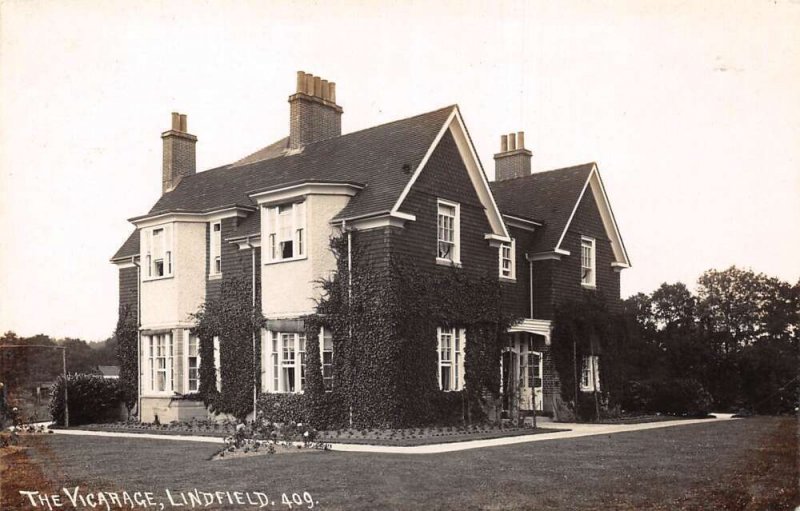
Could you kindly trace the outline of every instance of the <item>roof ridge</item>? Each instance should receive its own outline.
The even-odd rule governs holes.
[[[524,176],[520,176],[512,178],[499,181],[492,181],[491,184],[498,184],[521,180],[544,174],[555,172],[577,169],[578,168],[587,166],[592,165],[592,166],[596,165],[596,162],[592,161],[560,168],[536,172],[532,172],[531,174]]]

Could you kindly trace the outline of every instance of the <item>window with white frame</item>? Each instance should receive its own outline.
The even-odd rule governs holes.
[[[581,391],[587,392],[600,391],[599,362],[599,357],[595,355],[583,356],[580,387]]]
[[[147,278],[152,279],[173,276],[172,228],[171,224],[153,228],[144,230],[145,254],[146,266],[144,270]]]
[[[222,274],[221,255],[221,222],[211,223],[210,238],[210,274],[214,276]]]
[[[186,393],[199,392],[200,376],[200,359],[199,338],[194,335],[189,335],[187,341],[186,352]]]
[[[447,391],[462,390],[464,383],[464,367],[465,329],[449,328],[441,327],[437,329],[438,343],[439,371],[439,385],[441,390]]]
[[[171,393],[174,388],[173,349],[171,333],[164,333],[145,336],[145,347],[147,358],[147,387],[151,392],[158,393]]]
[[[266,356],[267,364],[266,390],[272,392],[284,392],[289,393],[302,392],[305,386],[305,371],[306,359],[305,355],[306,337],[305,333],[275,332],[268,332]]]
[[[269,207],[267,217],[267,262],[274,262],[301,258],[306,255],[306,238],[305,225],[306,221],[305,202],[298,202]]]
[[[510,243],[502,243],[499,248],[499,273],[500,277],[511,279],[516,279],[515,270],[515,241],[513,238]]]
[[[437,237],[437,260],[456,264],[460,263],[460,208],[459,204],[439,199],[438,204]]]
[[[581,240],[581,285],[589,287],[595,287],[596,283],[596,271],[595,240],[594,238],[582,237]]]
[[[327,328],[323,328],[321,332],[321,337],[322,339],[320,352],[321,354],[321,363],[323,382],[325,391],[332,391],[333,387],[333,338],[331,330]]]
[[[221,367],[220,340],[219,336],[213,336],[213,350],[215,373],[215,385],[218,392],[222,392]]]

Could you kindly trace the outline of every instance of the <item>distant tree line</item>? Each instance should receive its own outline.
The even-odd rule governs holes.
[[[798,404],[798,378],[800,363],[798,356],[798,340],[800,336],[800,282],[793,285],[776,278],[733,266],[723,271],[708,270],[699,278],[696,293],[691,292],[684,283],[663,284],[650,294],[639,293],[625,300],[626,314],[635,326],[637,342],[629,343],[626,352],[627,379],[632,382],[661,382],[694,380],[710,393],[715,410],[748,411],[767,414],[792,412]]]
[[[97,367],[101,365],[117,365],[116,337],[112,337],[100,342],[89,342],[75,338],[56,339],[46,335],[40,334],[30,337],[21,337],[10,331],[0,336],[0,379],[10,391],[30,384],[52,382],[63,372],[61,351],[50,348],[42,348],[34,346],[66,346],[66,369],[68,373],[99,374]],[[29,346],[25,348],[3,349],[8,345]]]

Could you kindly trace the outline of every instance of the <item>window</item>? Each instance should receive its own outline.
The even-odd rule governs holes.
[[[595,287],[596,283],[595,266],[595,240],[592,238],[582,237],[581,242],[581,285],[589,287]]]
[[[321,336],[322,337],[321,356],[323,383],[326,391],[332,391],[333,387],[333,340],[332,333],[329,329],[323,328]]]
[[[267,219],[268,244],[267,249],[267,262],[273,262],[301,258],[306,255],[305,230],[305,202],[286,204],[268,208]]]
[[[437,261],[458,264],[460,263],[460,223],[459,214],[460,208],[459,204],[445,201],[440,199],[438,203],[437,242]]]
[[[145,255],[146,265],[145,274],[148,279],[153,279],[167,277],[173,275],[173,257],[171,248],[172,242],[172,225],[164,225],[166,226],[143,230],[146,257]]]
[[[463,362],[465,342],[465,330],[453,328],[438,328],[439,381],[440,389],[446,391],[457,390],[461,390],[463,386],[464,373]]]
[[[581,391],[589,392],[600,391],[599,364],[599,356],[583,356],[583,358],[580,387]]]
[[[305,368],[306,362],[305,351],[306,337],[304,333],[268,332],[267,350],[265,354],[267,362],[267,390],[273,392],[302,392],[305,385]]]
[[[221,223],[219,222],[211,224],[210,241],[210,275],[219,275],[222,273],[221,258]]]
[[[221,369],[220,339],[217,335],[213,339],[214,366],[215,368],[215,385],[218,392],[222,392]]]
[[[149,388],[152,392],[165,393],[171,393],[174,388],[173,375],[173,355],[172,336],[168,333],[145,336],[145,346],[147,357],[147,364],[149,371],[148,378]]]
[[[187,379],[186,384],[186,392],[195,392],[199,391],[199,384],[200,380],[199,376],[200,364],[199,339],[197,336],[189,335],[187,343],[186,356]]]
[[[500,277],[511,279],[515,279],[515,241],[513,238],[510,243],[501,243],[499,250],[499,272]]]

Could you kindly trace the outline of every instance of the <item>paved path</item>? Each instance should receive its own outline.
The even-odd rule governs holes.
[[[529,435],[418,446],[388,446],[334,443],[330,445],[332,451],[404,454],[431,454],[453,452],[482,448],[551,440],[555,440],[600,435],[604,435],[695,424],[705,424],[731,420],[733,415],[717,413],[716,418],[706,419],[672,420],[638,424],[601,424],[553,423],[556,427],[569,430]],[[217,437],[178,435],[166,435],[139,433],[107,432],[71,429],[70,430],[54,429],[53,433],[67,435],[90,436],[125,438],[144,438],[158,440],[187,441],[222,444],[224,439]]]

